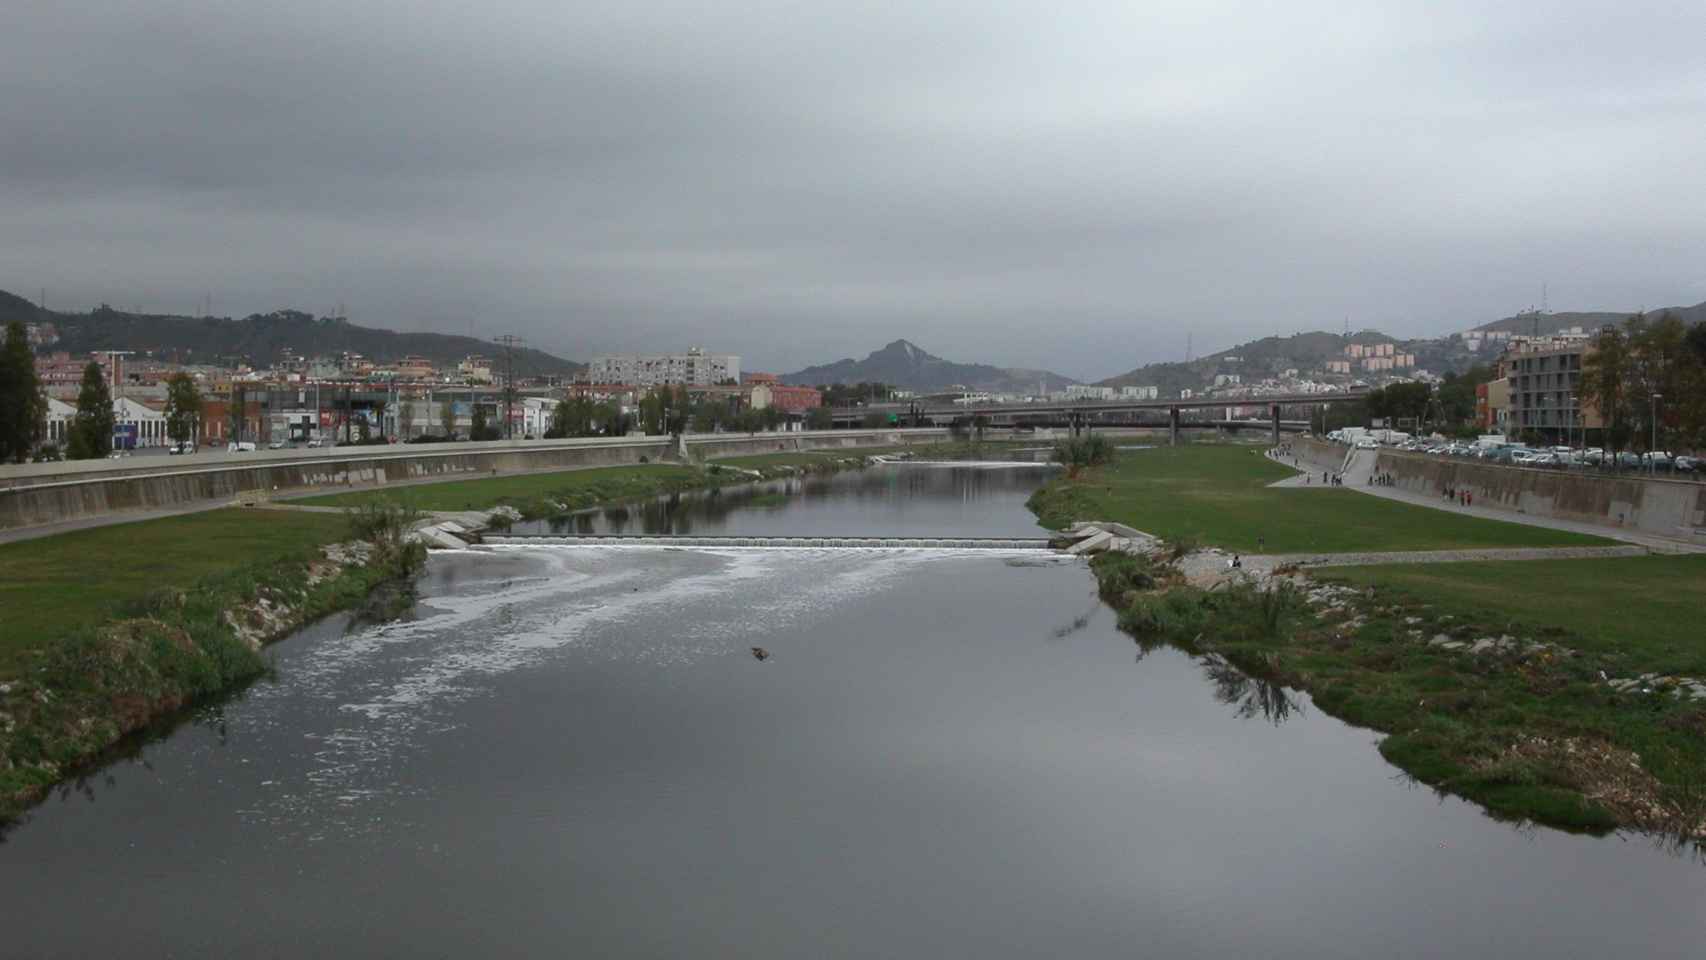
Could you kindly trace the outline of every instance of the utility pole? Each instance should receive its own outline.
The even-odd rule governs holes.
[[[494,337],[494,342],[504,345],[506,349],[506,367],[504,393],[505,407],[504,433],[506,439],[513,439],[512,410],[515,397],[513,359],[513,348],[517,345],[526,343],[525,339],[509,334]]]

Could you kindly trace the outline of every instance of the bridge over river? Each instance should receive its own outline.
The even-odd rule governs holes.
[[[1272,440],[1277,444],[1282,429],[1306,430],[1309,420],[1281,420],[1281,410],[1318,407],[1361,400],[1368,392],[1366,387],[1355,387],[1339,392],[1234,397],[1230,396],[1154,399],[1092,400],[1034,403],[974,403],[915,401],[836,409],[834,414],[836,425],[857,426],[873,414],[895,417],[897,422],[912,426],[941,426],[968,423],[978,419],[993,427],[1030,426],[1068,426],[1074,430],[1095,425],[1116,426],[1150,425],[1161,426],[1161,422],[1148,423],[1142,418],[1145,413],[1165,414],[1171,442],[1176,444],[1185,412],[1266,407]],[[1263,421],[1216,421],[1216,425],[1260,426]]]

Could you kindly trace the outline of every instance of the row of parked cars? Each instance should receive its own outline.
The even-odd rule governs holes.
[[[1397,449],[1434,455],[1479,459],[1532,468],[1571,469],[1590,468],[1656,472],[1674,475],[1706,476],[1706,458],[1657,451],[1639,454],[1628,450],[1612,454],[1598,447],[1576,448],[1561,446],[1533,448],[1513,443],[1434,441],[1416,439],[1394,445]]]

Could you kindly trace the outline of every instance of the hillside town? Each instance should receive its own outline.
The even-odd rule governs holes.
[[[423,356],[371,357],[348,351],[323,355],[286,348],[265,362],[178,363],[143,349],[74,354],[53,349],[59,337],[52,323],[25,324],[23,331],[46,402],[41,442],[48,457],[66,453],[80,393],[93,366],[111,398],[113,451],[189,450],[199,447],[291,446],[615,434],[669,430],[665,409],[680,413],[680,428],[699,430],[792,430],[830,426],[829,410],[879,401],[959,405],[1189,400],[1250,400],[1217,413],[1228,420],[1264,416],[1268,399],[1415,384],[1434,390],[1451,377],[1472,377],[1476,428],[1565,445],[1603,427],[1603,415],[1581,397],[1580,376],[1598,330],[1558,325],[1539,313],[1522,315],[1534,333],[1477,327],[1438,338],[1401,341],[1372,331],[1272,337],[1184,363],[1153,364],[1101,384],[1069,383],[1052,391],[1040,380],[1030,392],[994,392],[956,383],[915,390],[893,384],[797,385],[771,373],[743,370],[740,356],[695,347],[676,352],[595,355],[580,374],[517,375],[502,352],[439,363]],[[170,429],[170,386],[175,378],[192,384],[197,402],[192,429]],[[1122,382],[1150,374],[1157,382]]]
[[[284,354],[265,367],[167,363],[137,352],[117,350],[80,355],[49,351],[37,354],[34,368],[47,402],[45,444],[65,448],[86,373],[93,364],[112,398],[114,451],[255,444],[273,447],[359,442],[419,442],[437,439],[534,438],[550,434],[559,405],[581,403],[595,411],[591,422],[578,425],[577,434],[619,433],[645,429],[641,420],[647,398],[668,395],[665,405],[715,411],[718,425],[761,423],[767,429],[801,429],[809,412],[823,403],[817,388],[783,385],[773,373],[741,372],[739,357],[693,349],[678,353],[595,357],[589,376],[575,381],[553,376],[509,376],[502,357],[469,356],[450,367],[413,355],[385,361],[347,352],[334,356]],[[192,440],[174,441],[167,428],[172,378],[189,377],[201,402]],[[32,344],[51,343],[51,331],[29,330]]]

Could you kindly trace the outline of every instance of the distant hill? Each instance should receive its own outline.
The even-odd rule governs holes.
[[[814,366],[780,377],[784,383],[800,385],[822,385],[842,383],[879,382],[918,392],[940,391],[957,385],[980,391],[1031,394],[1041,385],[1048,391],[1059,391],[1076,381],[1048,371],[951,362],[929,353],[902,338],[890,343],[861,360],[847,358],[829,364]]]
[[[1607,324],[1621,323],[1635,312],[1573,312],[1541,313],[1536,311],[1522,313],[1473,328],[1480,331],[1546,335],[1576,327],[1592,332]],[[1655,316],[1668,310],[1686,325],[1706,321],[1706,301],[1692,306],[1660,308],[1644,311],[1649,316]]]
[[[502,346],[470,337],[430,333],[409,333],[356,325],[343,318],[319,318],[293,309],[253,315],[240,319],[127,313],[103,306],[85,314],[44,311],[20,297],[0,290],[0,321],[51,322],[60,336],[51,348],[77,354],[109,349],[143,352],[178,363],[243,361],[263,367],[285,354],[311,356],[356,352],[383,364],[411,355],[426,357],[438,365],[452,365],[470,355],[502,356]],[[535,349],[516,349],[514,359],[517,375],[580,374],[586,366]]]
[[[1405,343],[1396,338],[1371,330],[1344,335],[1320,331],[1262,338],[1190,361],[1153,363],[1099,382],[1109,386],[1158,386],[1162,397],[1177,396],[1181,388],[1199,389],[1211,383],[1217,374],[1237,374],[1251,381],[1277,375],[1292,367],[1304,371],[1319,368],[1326,359],[1341,357],[1348,344]]]

